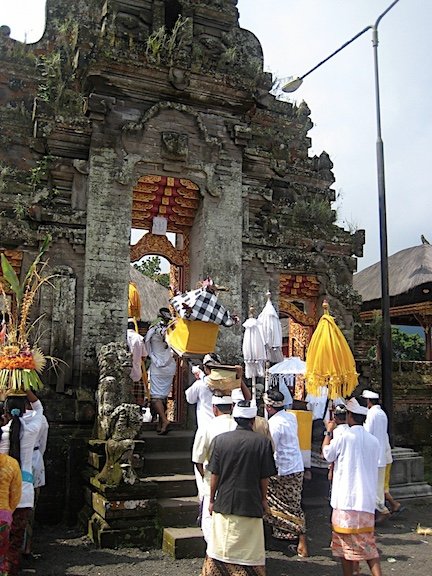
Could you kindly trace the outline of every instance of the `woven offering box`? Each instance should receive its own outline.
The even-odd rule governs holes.
[[[207,364],[206,366],[211,369],[210,375],[209,375],[207,380],[209,388],[220,391],[228,395],[231,394],[232,390],[240,387],[241,380],[237,378],[237,372],[238,368],[237,366],[223,365],[217,365]]]

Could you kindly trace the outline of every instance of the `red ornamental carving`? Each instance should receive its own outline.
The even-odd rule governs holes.
[[[196,184],[189,180],[163,176],[149,175],[141,177],[134,188],[133,195],[132,226],[140,228],[151,228],[152,219],[156,216],[162,216],[168,219],[168,231],[175,231],[187,227],[191,227],[200,201],[199,188]]]

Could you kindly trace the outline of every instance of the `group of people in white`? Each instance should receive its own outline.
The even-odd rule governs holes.
[[[266,467],[264,473],[269,474],[264,483],[260,481],[262,500],[261,515],[253,530],[263,533],[265,522],[271,527],[272,537],[284,542],[287,548],[302,557],[309,554],[307,541],[305,516],[300,504],[304,478],[304,466],[299,446],[297,419],[293,412],[286,409],[284,395],[275,388],[268,390],[263,397],[267,418],[258,417],[256,405],[247,386],[240,379],[239,386],[230,393],[219,394],[209,387],[208,376],[210,372],[208,365],[220,362],[220,358],[213,354],[205,357],[202,365],[191,367],[196,380],[185,392],[187,402],[196,405],[197,427],[192,453],[201,505],[200,523],[208,548],[202,574],[237,574],[240,566],[248,566],[248,574],[265,574],[265,551],[264,538],[250,537],[249,545],[242,535],[251,529],[245,518],[250,516],[247,504],[243,517],[241,512],[231,514],[230,534],[218,516],[220,509],[227,511],[225,494],[217,510],[219,490],[224,495],[224,483],[229,483],[225,476],[234,476],[233,486],[242,482],[242,471],[235,465],[220,478],[220,463],[213,453],[216,446],[228,461],[241,458],[243,467],[248,468],[247,458],[239,453],[241,449],[233,443],[232,433],[242,427],[244,421],[250,420],[250,432],[261,433],[270,443],[275,465],[274,474]],[[365,389],[361,397],[338,401],[331,418],[325,420],[325,430],[322,442],[322,454],[328,464],[331,483],[332,531],[332,551],[334,556],[341,559],[344,576],[353,576],[360,561],[367,561],[373,576],[381,576],[381,568],[374,533],[374,524],[402,511],[401,504],[390,497],[389,482],[392,457],[387,428],[387,417],[379,402],[379,394]],[[236,500],[249,497],[236,490],[235,495]],[[258,466],[252,445],[250,457]],[[222,539],[224,543],[224,554],[220,553]],[[251,475],[251,491],[254,481]],[[247,409],[248,418],[243,417]]]

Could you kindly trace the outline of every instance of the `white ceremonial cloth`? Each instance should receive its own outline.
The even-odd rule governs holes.
[[[297,420],[294,414],[281,410],[269,418],[268,422],[270,431],[275,448],[274,453],[275,461],[279,476],[283,476],[304,471],[304,466],[298,438],[298,427]]]
[[[195,381],[190,387],[185,390],[186,401],[190,404],[196,404],[197,427],[199,428],[206,427],[214,418],[212,400],[213,393],[208,386],[205,380],[206,376]]]
[[[331,440],[330,444],[323,447],[323,456],[329,462],[335,462],[334,466],[331,499],[330,503],[333,509],[346,510],[374,513],[375,509],[378,475],[379,444],[377,439],[365,430],[363,426],[355,425]]]
[[[260,326],[260,322],[254,318],[248,318],[243,324],[245,331],[243,337],[242,349],[245,365],[245,377],[248,378],[264,376],[264,370],[265,362],[267,357],[265,344]]]
[[[236,429],[237,424],[231,415],[223,414],[216,417],[204,428],[198,428],[194,441],[192,452],[192,462],[197,463],[204,464],[203,494],[208,496],[210,493],[210,485],[211,473],[206,469],[211,455],[211,445],[214,438],[220,434]]]
[[[38,436],[42,421],[43,409],[41,402],[39,400],[31,404],[32,408],[35,413],[31,419],[20,418],[21,422],[20,452],[21,464],[21,471],[32,474],[32,460],[35,443]],[[23,480],[22,485],[22,493],[18,508],[32,508],[34,504],[34,488],[33,483]],[[8,454],[10,445],[10,431],[11,421],[2,427],[2,434],[0,442],[0,453],[4,453]]]
[[[385,467],[387,463],[386,449],[387,449],[388,436],[387,432],[388,428],[388,421],[387,416],[379,405],[373,405],[368,411],[364,425],[364,428],[369,432],[376,437],[379,442],[380,447],[379,462],[378,467]]]
[[[142,359],[147,357],[148,353],[145,345],[144,338],[133,329],[127,329],[127,342],[129,350],[132,356],[132,369],[130,373],[130,378],[135,382],[139,382],[142,376]]]
[[[32,462],[33,484],[36,489],[45,485],[45,472],[44,455],[46,450],[49,426],[46,416],[42,415],[42,420],[40,429],[36,439],[33,451]],[[36,412],[33,410],[27,410],[23,416],[24,419],[27,420],[35,416]]]

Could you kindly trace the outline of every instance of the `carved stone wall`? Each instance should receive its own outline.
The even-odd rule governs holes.
[[[365,238],[361,232],[353,235],[335,226],[332,162],[326,153],[311,158],[308,132],[313,125],[307,105],[278,101],[270,94],[272,75],[263,72],[263,51],[255,35],[239,27],[236,0],[179,0],[177,4],[146,0],[49,0],[47,30],[39,43],[27,46],[11,39],[7,28],[0,29],[0,224],[2,232],[1,247],[23,253],[22,270],[26,269],[46,234],[51,233],[50,266],[61,272],[54,291],[42,293],[39,311],[45,313],[49,332],[42,338],[45,351],[53,350],[69,364],[58,380],[50,379],[44,400],[51,423],[58,422],[61,437],[64,422],[89,423],[95,414],[94,392],[98,383],[96,355],[102,345],[125,338],[133,190],[140,177],[155,174],[166,178],[189,179],[200,188],[199,204],[185,246],[189,249],[190,287],[206,274],[229,288],[222,302],[233,313],[246,317],[251,304],[259,311],[265,303],[265,292],[271,290],[274,304],[279,307],[280,278],[285,274],[314,276],[319,283],[316,307],[327,296],[332,312],[349,337],[352,327],[352,310],[358,302],[352,288],[352,275]],[[241,358],[241,326],[221,330],[220,351],[228,362]]]

